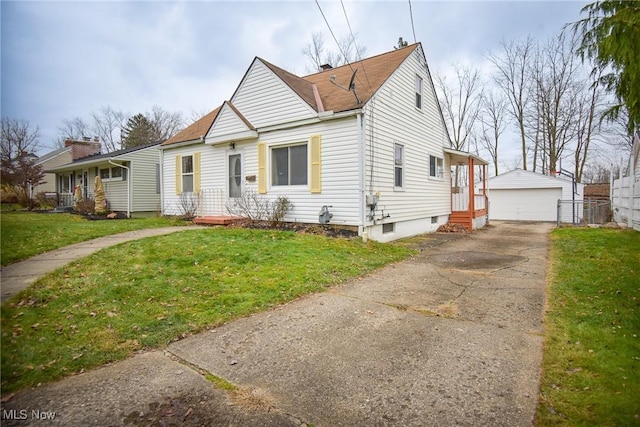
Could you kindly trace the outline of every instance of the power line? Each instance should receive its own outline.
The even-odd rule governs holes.
[[[410,15],[411,25],[414,39],[414,43],[417,43],[417,39],[416,37],[414,23],[412,11],[412,7],[411,0],[408,0]]]
[[[314,0],[328,28],[340,52],[343,56],[345,60],[345,61],[349,66],[350,67],[352,72],[355,72],[354,71],[350,64],[346,55],[336,37],[324,13],[323,12],[318,0]]]
[[[373,92],[366,70],[358,49],[355,37],[351,28],[349,19],[344,6],[343,0],[340,0],[343,11],[352,39],[356,51],[357,59],[359,60],[363,70],[369,89],[371,93]]]

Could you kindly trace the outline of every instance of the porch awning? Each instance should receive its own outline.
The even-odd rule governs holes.
[[[483,159],[473,154],[448,148],[443,148],[444,152],[450,156],[452,165],[468,165],[468,159],[471,158],[474,160],[474,165],[487,165],[490,163]]]

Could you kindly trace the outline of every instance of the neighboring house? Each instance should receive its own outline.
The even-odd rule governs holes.
[[[579,222],[582,215],[582,204],[584,189],[584,185],[575,183],[569,178],[562,176],[549,176],[525,170],[517,169],[488,179],[490,203],[489,208],[489,218],[493,220],[549,221],[557,221],[558,203],[559,199],[567,203],[562,203],[561,222]]]
[[[42,166],[43,170],[47,171],[57,167],[94,154],[99,154],[101,149],[101,145],[98,138],[91,139],[87,139],[81,141],[69,139],[65,140],[64,147],[53,151],[39,157],[36,165]],[[42,192],[48,193],[52,193],[56,192],[56,177],[54,172],[47,172],[43,178],[44,184],[32,187],[32,197]]]
[[[432,231],[449,221],[452,213],[451,164],[471,169],[470,177],[480,173],[486,177],[486,162],[472,155],[450,149],[450,142],[421,44],[414,45],[300,78],[256,56],[230,100],[162,144],[162,211],[166,214],[184,214],[184,198],[197,198],[199,222],[213,222],[217,216],[229,215],[227,208],[247,190],[272,201],[281,196],[287,197],[293,206],[284,219],[292,222],[319,223],[321,210],[326,206],[332,215],[330,223],[354,228],[364,237],[385,241]],[[471,228],[484,225],[486,218],[486,195],[482,184],[472,197],[456,202],[460,222]]]
[[[109,210],[115,212],[123,212],[130,216],[147,216],[157,214],[160,210],[160,193],[159,142],[113,152],[91,156],[63,165],[51,169],[47,172],[55,173],[56,190],[59,194],[59,207],[69,208],[73,206],[73,197],[74,189],[78,184],[82,190],[83,198],[93,198],[95,177],[100,176],[102,181]]]

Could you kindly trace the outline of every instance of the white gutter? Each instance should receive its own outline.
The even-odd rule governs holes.
[[[112,158],[109,158],[108,161],[111,165],[117,166],[122,168],[126,170],[127,172],[127,218],[130,218],[130,208],[131,196],[130,198],[131,190],[131,180],[132,178],[130,172],[130,168],[125,166],[121,164],[115,163]]]

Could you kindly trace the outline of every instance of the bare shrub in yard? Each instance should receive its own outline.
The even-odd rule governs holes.
[[[81,200],[77,201],[74,207],[74,211],[84,214],[94,214],[95,212],[95,203],[93,199],[94,198],[88,197]]]
[[[272,204],[269,212],[270,214],[268,220],[271,221],[274,225],[279,223],[283,219],[286,214],[293,206],[293,205],[287,197],[283,196],[279,196]]]
[[[186,219],[193,219],[197,214],[199,207],[200,202],[200,198],[198,193],[189,192],[185,192],[180,194],[178,201],[178,208],[182,214],[181,216]]]
[[[231,202],[227,203],[226,208],[230,214],[246,218],[251,221],[269,221],[274,225],[279,223],[293,206],[289,199],[285,196],[280,196],[273,202],[266,198],[262,197],[254,191],[244,191],[240,198],[236,198]]]

